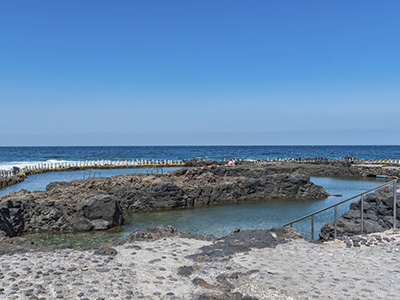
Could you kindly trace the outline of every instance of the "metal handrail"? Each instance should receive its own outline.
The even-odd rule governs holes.
[[[303,220],[311,217],[311,238],[314,239],[314,216],[329,209],[334,208],[334,239],[338,238],[337,237],[337,206],[360,197],[361,197],[361,234],[363,234],[364,228],[364,222],[363,217],[364,213],[363,208],[364,197],[365,195],[393,184],[393,196],[394,200],[393,213],[393,228],[396,229],[396,209],[397,187],[397,180],[395,179],[382,185],[350,198],[333,205],[300,218],[288,223],[282,226],[284,227],[288,226],[293,227],[293,224]]]

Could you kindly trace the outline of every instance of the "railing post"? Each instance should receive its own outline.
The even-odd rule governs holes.
[[[397,180],[394,180],[393,187],[393,196],[394,200],[393,213],[393,229],[396,229],[396,222],[397,200]]]
[[[364,195],[362,195],[361,198],[361,234],[363,234],[364,227],[364,223],[363,219],[364,215]]]
[[[334,208],[334,238],[336,241],[337,237],[337,204]]]
[[[314,237],[314,215],[312,215],[311,218],[311,238],[313,241]]]

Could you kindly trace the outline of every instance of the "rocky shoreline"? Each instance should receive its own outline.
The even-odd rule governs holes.
[[[19,174],[8,177],[0,177],[0,189],[16,184],[24,181],[27,177],[27,176],[24,172],[23,174]]]
[[[271,174],[289,174],[298,173],[310,176],[329,176],[327,177],[337,176],[374,177],[384,175],[392,179],[400,179],[400,165],[392,163],[380,164],[379,163],[367,164],[352,160],[330,160],[326,159],[310,160],[300,160],[272,161],[257,161],[256,163],[247,161],[240,161],[240,172],[244,169],[251,170],[252,174],[257,173],[256,169],[259,169],[258,173]],[[81,166],[61,167],[57,169],[39,169],[27,170],[19,172],[20,168],[15,168],[14,175],[6,177],[0,177],[0,189],[24,181],[30,175],[56,171],[61,172],[76,171],[90,169],[100,170],[105,169],[146,168],[160,168],[172,166],[177,166],[162,163],[154,164],[149,163],[145,165],[103,165]],[[213,161],[187,160],[178,165],[181,167],[189,167],[224,166],[226,162],[220,161]],[[236,174],[239,170],[232,170],[225,173],[228,174]]]
[[[364,198],[363,210],[364,212],[363,233],[373,233],[382,232],[391,229],[393,226],[393,216],[394,198],[393,187],[388,187],[386,188],[367,195]],[[350,210],[337,219],[337,235],[347,240],[347,236],[351,236],[360,234],[361,228],[361,199],[350,204]],[[323,226],[319,237],[324,240],[331,240],[334,236],[334,223],[332,222]],[[399,202],[400,188],[397,192],[397,198],[396,223],[400,225],[400,200]]]
[[[124,224],[123,210],[137,211],[185,208],[229,202],[268,199],[322,199],[328,196],[324,189],[311,183],[308,176],[334,176],[338,175],[371,177],[379,174],[391,177],[399,176],[399,169],[395,167],[384,167],[356,165],[350,162],[321,162],[317,163],[291,162],[243,163],[233,167],[210,165],[188,169],[181,169],[167,174],[137,174],[114,176],[110,178],[93,178],[82,180],[50,183],[45,192],[29,192],[23,190],[0,198],[0,233],[10,237],[26,232],[67,232],[103,230]],[[386,200],[377,206],[382,208],[375,211],[367,211],[375,201],[369,195],[366,199],[366,233],[387,230],[390,226],[389,207],[384,206],[391,201]],[[339,219],[339,236],[356,234],[360,224],[357,218],[356,205],[352,203],[352,209]],[[333,234],[332,224],[326,224],[320,236],[324,239],[331,239]]]
[[[182,169],[171,173],[154,175],[136,174],[115,176],[110,178],[92,178],[85,180],[52,183],[47,186],[46,191],[40,192],[34,192],[22,191],[0,198],[0,229],[8,236],[14,236],[24,232],[41,231],[62,231],[67,232],[101,230],[123,225],[123,210],[152,210],[186,208],[221,203],[262,199],[321,199],[329,196],[323,188],[312,183],[306,175],[294,174],[262,175],[258,171],[252,174],[247,171],[242,177],[240,172],[228,176],[217,173],[228,168],[215,166],[190,169]]]

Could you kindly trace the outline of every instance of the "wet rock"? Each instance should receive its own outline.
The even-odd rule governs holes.
[[[200,253],[188,257],[199,261],[219,259],[226,259],[238,252],[246,252],[253,248],[262,248],[269,247],[274,248],[279,244],[286,243],[294,239],[304,239],[294,228],[279,227],[275,227],[267,230],[262,229],[252,230],[236,230],[232,232],[227,236],[220,239],[211,245],[202,247]]]

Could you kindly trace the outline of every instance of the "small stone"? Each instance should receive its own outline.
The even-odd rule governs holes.
[[[96,271],[99,272],[108,272],[111,270],[108,268],[97,268]]]
[[[71,272],[76,270],[78,268],[74,267],[70,267],[66,269],[68,270],[67,271]]]
[[[147,263],[152,264],[153,264],[153,263],[161,261],[161,259],[155,259],[151,260]]]

